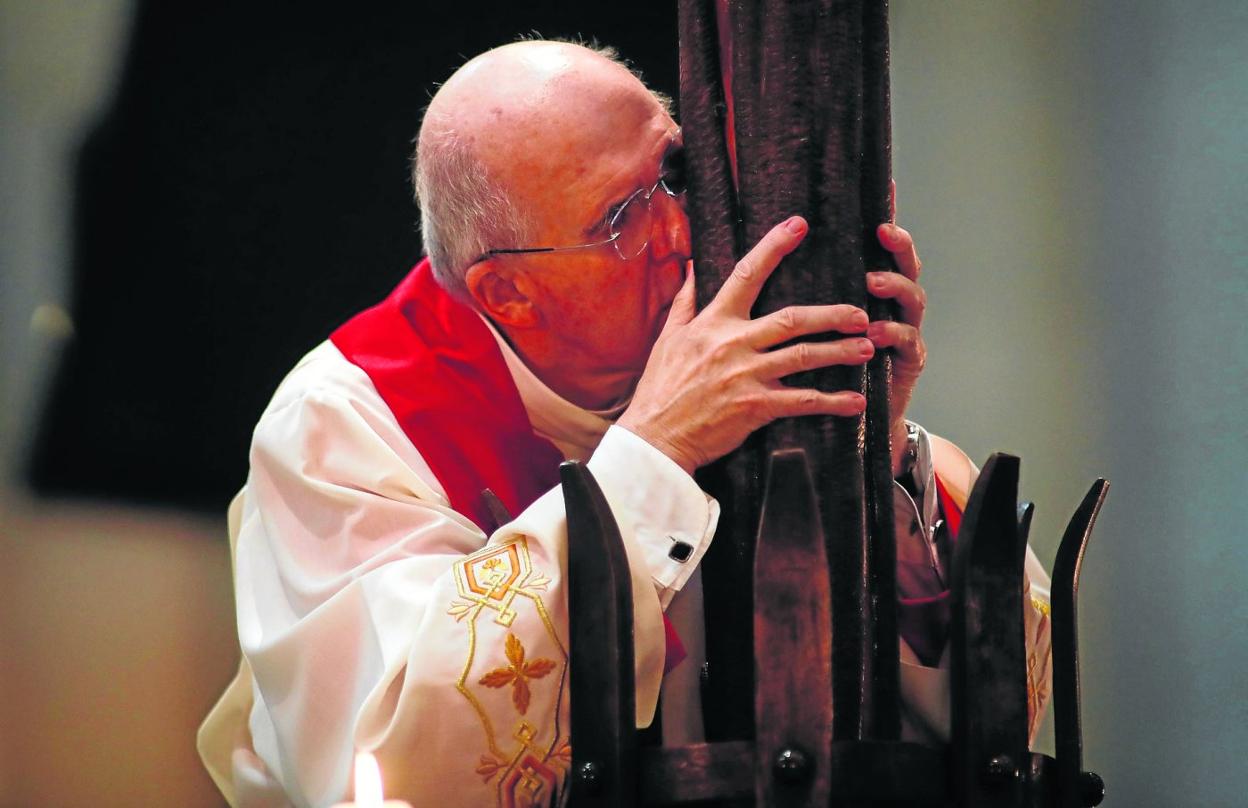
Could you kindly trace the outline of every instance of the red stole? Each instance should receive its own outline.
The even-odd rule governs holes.
[[[558,483],[558,467],[564,457],[550,442],[534,433],[510,373],[493,335],[475,311],[456,301],[437,284],[426,258],[380,303],[364,311],[333,332],[330,339],[343,355],[366,373],[414,446],[418,449],[445,490],[453,509],[471,519],[487,534],[496,526],[481,495],[484,488],[493,491],[512,514],[517,514]]]
[[[359,314],[333,332],[330,338],[346,359],[365,372],[413,445],[417,448],[445,490],[453,510],[471,519],[488,535],[496,525],[481,493],[488,488],[516,515],[559,482],[558,468],[564,457],[552,443],[534,433],[514,381],[492,333],[476,312],[455,300],[437,284],[427,258],[421,261],[385,300]],[[666,672],[684,657],[684,650],[665,616],[668,644]]]
[[[922,664],[932,667],[937,665],[946,643],[951,615],[951,592],[947,589],[936,595],[927,597],[898,597],[898,632],[916,654]],[[934,476],[941,513],[945,521],[950,549],[956,541],[962,516],[962,511],[939,477]]]
[[[962,515],[962,511],[938,475],[934,475],[941,512],[948,528],[951,540],[955,541],[959,532]]]

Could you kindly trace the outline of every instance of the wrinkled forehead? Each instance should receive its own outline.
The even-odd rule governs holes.
[[[525,185],[530,177],[542,176],[548,181],[563,183],[583,173],[587,164],[606,161],[625,152],[635,150],[638,142],[675,128],[656,99],[632,74],[617,65],[606,63],[591,70],[573,68],[553,75],[523,104],[495,103],[489,110],[490,119],[482,129],[478,153],[500,179],[510,186]]]

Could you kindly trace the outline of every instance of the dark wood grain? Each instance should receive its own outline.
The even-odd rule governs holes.
[[[756,546],[754,598],[756,755],[754,763],[756,804],[768,806],[826,806],[831,791],[830,754],[832,737],[831,666],[831,596],[825,542],[806,453],[802,448],[776,451],[770,459],[763,511]],[[803,765],[800,770],[777,771],[777,761],[782,754],[793,756]]]
[[[641,751],[642,769],[641,797],[644,805],[673,805],[710,800],[737,800],[752,798],[754,785],[753,768],[754,745],[746,740],[660,748],[646,748]]]
[[[892,639],[897,635],[896,552],[893,517],[891,424],[894,416],[890,393],[892,351],[881,351],[869,362],[866,371],[867,410],[865,414],[864,474],[870,557],[868,587],[874,630],[869,632],[872,643],[872,710],[869,717],[872,738],[887,740],[900,738],[900,668],[896,644]],[[895,270],[892,255],[882,248],[875,233],[878,224],[891,220],[892,155],[888,4],[885,0],[862,3],[862,95],[861,220],[865,270]],[[867,308],[872,320],[894,319],[893,304],[868,297]]]
[[[752,598],[753,548],[760,503],[761,434],[748,437],[743,446],[697,473],[698,484],[720,503],[721,515],[714,542],[702,562],[705,603],[707,674],[704,684],[706,736],[712,740],[753,738]],[[742,253],[736,197],[727,150],[723,70],[732,70],[720,50],[716,0],[680,0],[678,13],[681,57],[681,117],[691,181],[686,207],[690,218],[699,304],[703,306],[712,299]]]

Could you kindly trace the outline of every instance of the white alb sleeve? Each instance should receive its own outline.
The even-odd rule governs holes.
[[[566,526],[561,493],[555,488],[487,539],[474,524],[450,509],[440,487],[366,379],[352,381],[343,389],[316,389],[283,398],[281,391],[257,427],[236,546],[235,571],[240,644],[253,677],[247,734],[256,756],[297,805],[327,805],[346,795],[353,752],[371,749],[382,763],[387,794],[421,804],[493,804],[503,792],[534,788],[548,795],[561,787],[568,764]],[[638,724],[649,724],[655,708],[665,652],[661,607],[683,583],[707,548],[718,511],[687,474],[626,430],[612,428],[589,463],[620,525],[634,577]],[[678,541],[693,548],[682,562],[671,551]],[[247,803],[240,783],[235,803]]]

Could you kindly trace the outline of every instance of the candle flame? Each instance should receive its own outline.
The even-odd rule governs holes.
[[[376,759],[371,753],[357,753],[355,760],[355,802],[358,808],[381,808],[383,804],[383,790],[380,770]]]

